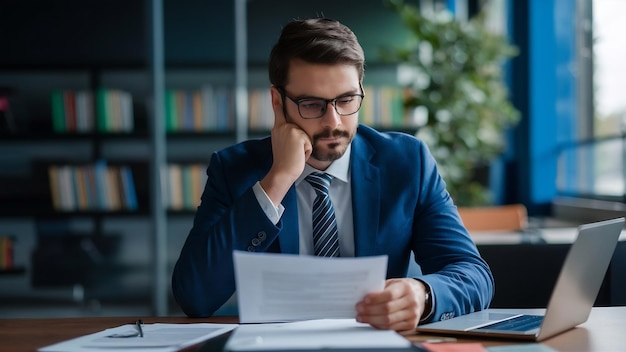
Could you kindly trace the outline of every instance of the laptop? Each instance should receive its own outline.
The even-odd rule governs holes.
[[[588,318],[600,288],[626,220],[622,217],[615,219],[578,226],[577,238],[570,248],[561,270],[544,315],[519,314],[514,311],[509,312],[505,309],[488,309],[442,321],[418,326],[416,330],[423,333],[445,334],[454,336],[459,335],[469,335],[540,341],[570,329],[586,321]]]

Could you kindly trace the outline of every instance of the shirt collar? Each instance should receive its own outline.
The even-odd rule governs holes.
[[[349,144],[344,154],[338,159],[332,162],[330,166],[324,171],[318,170],[312,167],[308,164],[306,164],[303,172],[295,183],[298,184],[304,180],[310,173],[315,172],[324,172],[330,175],[334,178],[339,180],[345,183],[348,183],[348,178],[350,161],[351,149],[351,144]]]

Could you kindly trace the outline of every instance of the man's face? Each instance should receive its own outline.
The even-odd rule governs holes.
[[[287,122],[294,123],[307,133],[312,140],[313,150],[309,164],[315,165],[317,160],[326,166],[343,155],[354,137],[358,124],[358,112],[351,115],[343,116],[338,114],[332,103],[328,104],[325,113],[318,119],[303,119],[300,115],[297,104],[288,98],[284,99]],[[296,100],[304,98],[315,98],[332,99],[351,94],[361,94],[362,92],[357,70],[354,66],[341,64],[331,65],[313,64],[298,60],[293,60],[289,67],[288,83],[284,88],[286,95]]]

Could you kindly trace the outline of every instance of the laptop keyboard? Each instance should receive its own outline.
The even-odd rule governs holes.
[[[480,328],[474,329],[478,331],[483,330],[513,331],[526,331],[534,329],[539,328],[543,319],[543,316],[537,315],[523,315],[518,317],[488,325]]]

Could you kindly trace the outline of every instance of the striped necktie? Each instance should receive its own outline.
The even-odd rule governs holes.
[[[325,173],[319,173],[315,172],[308,175],[305,180],[311,184],[317,194],[313,204],[313,216],[312,214],[314,251],[316,256],[335,257],[339,256],[339,250],[338,233],[334,210],[329,195],[329,189],[331,180],[331,176]]]

